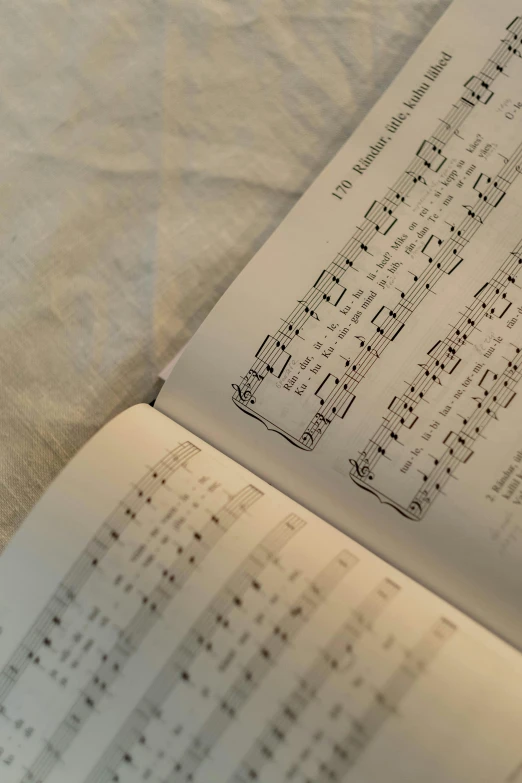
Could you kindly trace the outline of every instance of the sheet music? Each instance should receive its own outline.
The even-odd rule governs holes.
[[[522,9],[514,0],[499,3],[456,1],[365,121],[236,281],[192,340],[159,397],[159,408],[327,519],[522,647],[519,599],[522,583],[522,396],[520,392],[522,335],[522,229],[519,218],[522,200]]]
[[[3,783],[158,783],[280,781],[380,780],[386,769],[386,780],[509,780],[521,763],[519,728],[522,717],[522,658],[518,653],[389,566],[146,405],[125,412],[95,437],[39,504],[0,560],[0,777]]]

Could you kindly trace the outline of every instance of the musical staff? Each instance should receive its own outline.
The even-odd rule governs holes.
[[[416,188],[428,188],[434,175],[445,165],[451,150],[451,144],[477,105],[487,106],[492,98],[496,79],[505,72],[515,53],[515,44],[522,33],[522,19],[518,16],[507,28],[507,32],[480,70],[465,83],[463,93],[438,124],[433,134],[422,141],[405,170],[381,198],[373,201],[355,232],[334,258],[278,329],[264,340],[251,367],[238,383],[233,384],[232,402],[242,411],[284,437],[295,446],[307,450],[313,450],[341,409],[344,416],[355,398],[357,388],[390,346],[402,334],[411,316],[436,289],[441,279],[459,269],[464,260],[465,248],[494,211],[503,203],[510,188],[517,178],[522,164],[522,143],[517,146],[494,175],[478,172],[473,185],[473,202],[463,206],[464,216],[453,225],[449,238],[443,239],[433,235],[427,242],[423,251],[426,262],[424,269],[415,275],[410,286],[402,292],[394,305],[381,307],[371,322],[375,328],[374,334],[365,338],[364,345],[346,366],[346,374],[337,376],[339,384],[329,395],[322,395],[315,412],[299,431],[292,430],[259,400],[260,385],[270,383],[270,376],[279,380],[290,362],[295,338],[304,339],[307,325],[322,318],[325,305],[339,307],[346,298],[348,272],[357,272],[359,262],[369,253],[376,236],[386,235],[395,225],[403,210],[409,210],[408,199]]]
[[[438,496],[444,489],[449,480],[454,477],[457,469],[461,464],[466,464],[473,454],[473,448],[477,439],[484,436],[484,432],[492,420],[497,420],[499,409],[506,409],[512,402],[516,394],[515,388],[522,376],[522,362],[518,365],[520,348],[515,348],[513,359],[508,360],[503,371],[499,375],[487,369],[479,382],[479,387],[484,395],[483,399],[478,401],[463,421],[463,425],[459,432],[450,431],[443,442],[446,448],[434,461],[432,472],[422,477],[422,485],[409,504],[409,510],[413,518],[421,519]]]
[[[357,559],[348,552],[342,552],[319,573],[303,591],[262,642],[241,673],[227,690],[222,701],[213,711],[181,757],[174,765],[170,772],[161,783],[191,783],[200,765],[210,753],[230,724],[239,718],[241,710],[257,689],[261,687],[266,676],[277,664],[281,656],[292,644],[299,632],[312,618],[315,613],[343,578],[357,563]]]
[[[119,779],[119,768],[132,763],[132,750],[146,734],[148,725],[155,717],[161,715],[162,706],[179,684],[190,681],[191,670],[198,658],[211,650],[213,637],[219,628],[229,624],[228,618],[233,608],[247,601],[249,593],[260,589],[259,581],[264,570],[299,531],[305,526],[305,522],[295,514],[290,514],[266,535],[264,539],[254,548],[210,602],[184,637],[176,646],[169,658],[87,778],[84,783],[108,783]],[[337,578],[347,569],[340,561],[333,569],[325,574],[326,587],[334,574]],[[315,604],[309,602],[300,608],[303,612],[310,611]],[[301,610],[294,617],[300,617]],[[277,643],[284,642],[280,637]]]
[[[188,441],[181,444],[151,468],[119,504],[104,522],[67,573],[31,628],[13,653],[0,674],[0,705],[2,705],[27,668],[39,663],[38,652],[52,634],[53,629],[59,626],[67,609],[77,600],[82,589],[90,578],[96,578],[96,572],[111,549],[121,537],[128,526],[137,524],[137,517],[142,509],[151,503],[155,494],[173,474],[198,454],[200,450]]]
[[[472,217],[467,213],[451,234],[448,240],[429,239],[424,251],[428,258],[428,264],[420,274],[415,276],[409,289],[405,291],[391,308],[382,306],[372,321],[377,332],[369,343],[363,346],[348,367],[344,375],[339,377],[339,382],[347,397],[355,398],[355,391],[390,344],[394,342],[402,331],[405,325],[427,296],[434,291],[436,285],[443,276],[452,274],[462,262],[461,250],[468,243],[501,200],[495,190],[494,196],[488,202],[487,195],[480,191],[478,200],[471,210]],[[320,402],[320,410],[307,425],[305,433],[317,433],[313,440],[314,446],[328,425],[323,426],[319,434],[316,425],[318,416],[330,418],[333,408],[339,406],[338,394],[334,393]],[[513,167],[513,161],[522,162],[522,143],[515,150],[509,162],[502,167],[498,177],[505,183],[506,190],[514,182],[518,175],[518,170]],[[497,180],[487,187],[496,188]],[[480,214],[481,223],[475,219]],[[431,244],[433,248],[429,254]]]
[[[92,713],[96,709],[131,657],[173,599],[211,550],[240,517],[261,497],[261,492],[251,485],[242,490],[198,531],[193,540],[163,573],[149,595],[143,597],[142,604],[125,628],[121,630],[118,640],[110,650],[102,655],[102,660],[79,696],[57,728],[23,779],[23,783],[43,782],[82,729]]]
[[[265,729],[246,754],[231,779],[231,783],[247,783],[248,781],[261,779],[261,772],[266,765],[273,762],[279,749],[287,739],[291,731],[299,724],[306,710],[318,700],[320,690],[331,675],[337,673],[353,655],[358,641],[364,634],[372,632],[374,624],[401,589],[391,579],[384,579],[361,603],[353,612],[349,619],[335,632],[318,654],[311,665],[299,679],[297,684],[278,706],[276,712],[267,722]]]
[[[517,283],[522,269],[522,239],[508,254],[489,280],[480,288],[444,337],[436,342],[419,365],[415,376],[405,383],[405,393],[393,398],[381,423],[357,458],[351,460],[352,468],[350,476],[357,485],[362,486],[409,518],[420,520],[461,465],[466,463],[472,455],[474,440],[482,436],[486,426],[512,399],[519,376],[518,347],[513,348],[513,356],[506,360],[505,369],[497,374],[487,370],[479,384],[480,392],[487,400],[477,402],[475,410],[465,417],[462,431],[458,434],[450,433],[447,440],[448,447],[442,456],[436,459],[433,471],[421,477],[422,486],[410,502],[404,503],[379,490],[378,464],[386,457],[405,429],[411,430],[418,420],[417,409],[426,400],[433,386],[444,384],[460,363],[459,353],[468,345],[472,336],[484,321],[504,318],[510,309],[509,288]]]
[[[445,644],[449,642],[456,631],[455,625],[442,617],[420,640],[412,649],[407,652],[401,665],[391,676],[380,691],[376,693],[373,701],[361,716],[353,720],[352,725],[341,741],[335,744],[329,757],[321,763],[314,780],[318,783],[327,783],[342,780],[375,738],[386,722],[398,714],[398,708],[416,683],[425,673]]]

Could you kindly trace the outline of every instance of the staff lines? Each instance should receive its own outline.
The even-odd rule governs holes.
[[[441,458],[434,458],[433,470],[428,474],[421,473],[421,487],[406,505],[378,490],[378,465],[383,458],[389,458],[388,450],[400,437],[402,432],[413,429],[418,420],[417,409],[421,402],[426,402],[428,394],[435,384],[442,385],[446,377],[451,376],[461,362],[460,351],[470,342],[470,338],[485,319],[501,319],[508,313],[511,303],[508,297],[509,287],[516,285],[522,270],[522,239],[507,255],[488,281],[483,284],[446,334],[429,350],[410,381],[405,382],[406,390],[402,395],[394,396],[381,423],[357,458],[350,460],[352,467],[350,474],[353,481],[389,503],[406,516],[418,520],[422,518],[459,466],[473,456],[470,447],[492,418],[497,418],[497,412],[511,403],[520,375],[518,356],[520,349],[514,345],[514,356],[505,359],[505,367],[500,376],[487,369],[478,384],[482,398],[478,400],[476,409],[463,420],[463,430],[457,434],[450,432],[446,439],[449,445]]]
[[[480,174],[474,186],[477,193],[476,202],[467,206],[465,216],[447,240],[438,239],[440,247],[428,257],[427,265],[393,307],[382,307],[372,321],[376,330],[371,340],[364,338],[354,359],[346,363],[346,372],[338,378],[332,376],[328,393],[319,398],[317,411],[298,437],[275,422],[271,422],[256,405],[256,396],[262,383],[271,376],[280,379],[291,358],[289,348],[296,337],[300,337],[310,319],[319,320],[318,312],[326,304],[338,305],[346,289],[341,283],[348,270],[357,271],[356,261],[368,252],[376,234],[387,235],[397,220],[397,210],[407,205],[407,198],[416,186],[427,186],[426,175],[440,171],[446,160],[443,154],[446,146],[479,103],[486,105],[493,95],[492,85],[514,56],[520,56],[517,43],[522,32],[522,19],[518,17],[507,27],[507,36],[502,39],[476,76],[472,76],[465,84],[463,93],[429,138],[422,142],[411,162],[381,199],[373,201],[366,213],[362,223],[297,304],[273,335],[268,335],[257,352],[253,364],[238,384],[233,384],[232,400],[238,408],[285,437],[295,446],[312,451],[335,417],[344,418],[355,398],[355,390],[391,343],[397,338],[409,319],[444,274],[451,274],[463,260],[460,253],[506,194],[518,175],[522,161],[522,146],[520,144],[494,177]]]

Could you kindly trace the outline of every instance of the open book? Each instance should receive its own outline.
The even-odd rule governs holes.
[[[522,779],[522,219],[522,8],[518,1],[457,0],[352,137],[226,294],[180,357],[154,406],[135,406],[104,428],[78,455],[44,496],[0,560],[0,780],[4,783],[204,783],[380,781],[519,783]]]

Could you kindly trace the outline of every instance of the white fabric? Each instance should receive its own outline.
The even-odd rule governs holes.
[[[82,443],[117,412],[138,401],[152,399],[157,372],[195,330],[213,304],[373,104],[447,5],[447,0],[81,0],[0,0],[0,315],[1,439],[0,548],[47,485]]]

